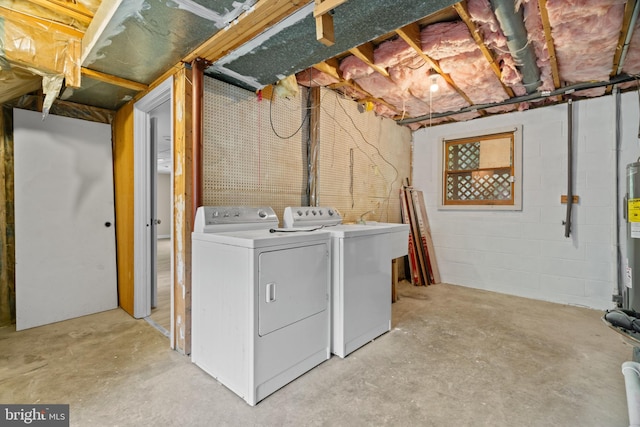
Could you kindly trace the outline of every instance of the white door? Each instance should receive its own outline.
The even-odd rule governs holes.
[[[24,329],[107,310],[117,308],[117,285],[115,261],[114,205],[111,130],[109,125],[50,115],[43,121],[40,113],[14,109],[15,213],[16,269],[16,330]]]

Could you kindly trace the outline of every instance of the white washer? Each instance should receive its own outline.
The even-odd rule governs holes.
[[[323,226],[332,233],[332,324],[331,328],[332,342],[331,349],[332,353],[342,358],[389,330],[391,326],[391,259],[407,255],[409,226],[405,224],[378,223],[374,225],[342,224],[342,218],[336,209],[328,207],[286,207],[284,213],[284,228],[305,228]]]
[[[322,231],[306,233],[277,232],[278,220],[272,208],[224,207],[202,207],[197,210],[192,242],[192,361],[250,404],[254,405],[267,396],[330,357],[330,234]]]

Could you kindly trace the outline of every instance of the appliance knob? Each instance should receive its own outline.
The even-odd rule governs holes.
[[[258,212],[258,216],[261,218],[265,218],[267,217],[267,213],[265,211],[261,210]]]
[[[319,215],[322,216],[323,215],[323,211],[321,210],[319,210]]]
[[[228,218],[230,216],[228,212],[225,212],[223,215],[224,218]]]
[[[219,212],[216,210],[214,210],[212,215],[214,218],[219,216]]]
[[[303,214],[304,213],[300,210],[297,211],[298,216],[302,216]]]
[[[315,210],[312,210],[312,214],[315,216],[317,213]]]
[[[333,216],[334,214],[333,210],[329,209],[328,212],[329,216]]]

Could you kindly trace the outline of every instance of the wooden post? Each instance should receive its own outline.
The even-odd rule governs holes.
[[[14,168],[13,145],[13,108],[3,105],[0,112],[0,152],[2,160],[0,164],[0,176],[2,184],[0,188],[0,295],[0,327],[10,325],[15,322],[15,254],[14,221],[14,193],[13,180]]]
[[[174,277],[174,317],[173,321],[174,341],[171,345],[174,349],[184,354],[189,354],[191,350],[191,236],[193,216],[192,207],[192,169],[193,165],[192,150],[192,75],[191,70],[184,67],[174,75],[174,98],[173,102],[174,130],[174,225],[173,229]]]

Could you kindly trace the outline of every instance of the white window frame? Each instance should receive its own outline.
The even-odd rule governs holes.
[[[485,211],[522,211],[522,157],[522,125],[516,125],[507,127],[473,131],[444,137],[440,139],[438,146],[439,164],[439,195],[438,210]],[[487,204],[469,205],[444,205],[444,199],[443,184],[445,164],[444,154],[446,142],[451,140],[469,138],[480,138],[483,136],[504,133],[513,132],[514,142],[514,152],[513,157],[514,167],[514,203],[511,205],[491,205]]]

